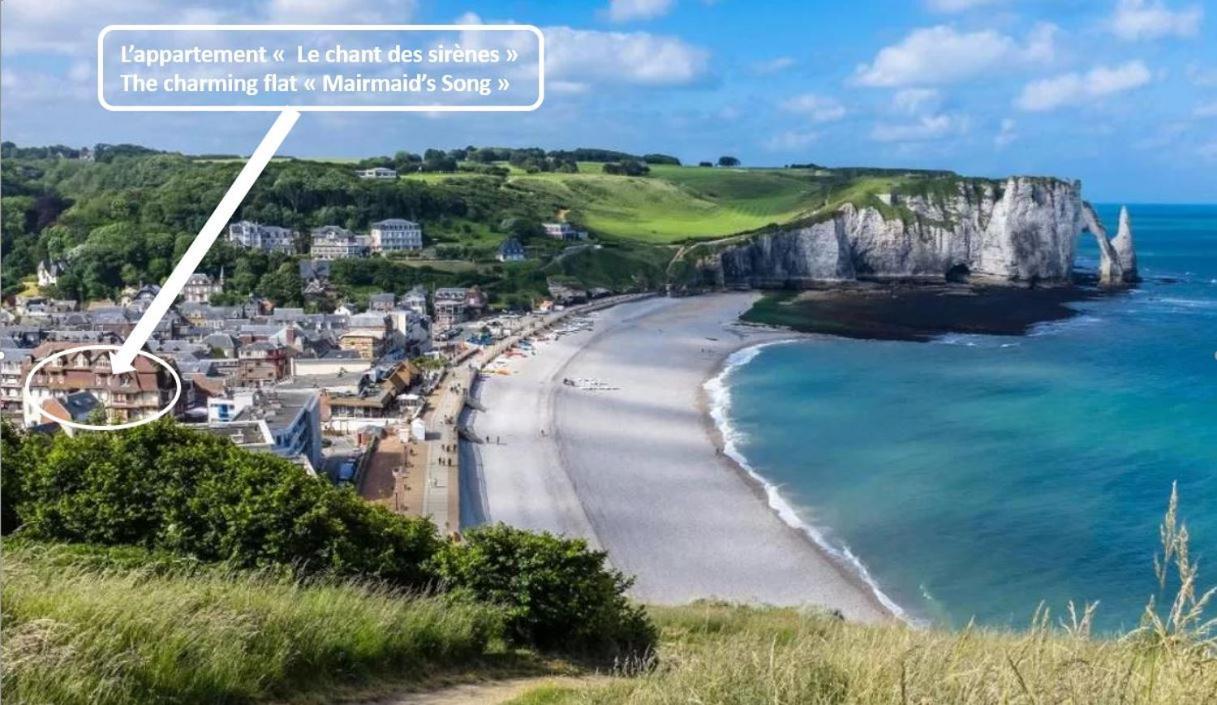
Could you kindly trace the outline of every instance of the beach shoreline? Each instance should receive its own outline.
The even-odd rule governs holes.
[[[685,299],[654,299],[617,306],[595,315],[594,331],[573,333],[546,344],[544,350],[503,363],[509,374],[489,376],[478,387],[486,412],[471,412],[470,420],[481,437],[498,441],[462,450],[462,523],[497,522],[580,537],[607,551],[614,567],[637,577],[633,596],[647,603],[678,604],[701,598],[786,605],[815,605],[863,622],[906,618],[845,556],[816,541],[815,529],[774,505],[775,488],[739,461],[713,414],[710,384],[730,369],[733,355],[760,346],[811,338],[796,332],[738,323],[738,315],[757,298],[750,294],[717,294]],[[618,386],[615,391],[588,391],[564,384],[575,377]],[[477,504],[479,511],[465,511],[466,501]],[[466,495],[465,487],[479,488],[478,496]]]
[[[707,436],[716,447],[722,449],[720,456],[722,462],[745,481],[753,490],[758,500],[765,503],[769,510],[802,540],[807,542],[827,560],[835,566],[844,578],[873,598],[875,605],[889,616],[914,626],[921,623],[885,593],[859,558],[832,545],[821,529],[802,518],[781,493],[781,488],[752,467],[749,461],[727,436],[729,425],[725,417],[729,410],[729,402],[722,410],[723,419],[716,417],[710,386],[720,385],[728,400],[731,391],[726,386],[726,377],[735,369],[751,362],[755,355],[738,362],[732,360],[737,354],[753,351],[757,354],[766,347],[817,339],[817,335],[789,331],[790,338],[742,345],[724,357],[716,371],[704,381],[699,399],[699,407],[703,414]]]

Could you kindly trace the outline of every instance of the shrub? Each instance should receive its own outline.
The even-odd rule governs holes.
[[[442,578],[450,588],[502,606],[508,615],[511,638],[517,643],[592,651],[649,648],[655,635],[645,614],[624,596],[632,581],[605,566],[605,553],[589,550],[584,542],[499,527],[473,530],[465,544],[443,543],[430,520],[402,517],[309,475],[284,458],[239,449],[229,441],[165,420],[122,431],[48,437],[4,430],[5,530],[20,523],[23,537],[92,545],[90,560],[128,560],[123,550],[99,553],[97,547],[137,547],[150,551],[160,565],[222,562],[233,568],[257,568],[271,575],[355,577],[398,589],[430,588]]]
[[[467,589],[483,600],[504,606],[509,638],[549,649],[558,648],[597,653],[643,651],[653,647],[657,633],[642,608],[624,597],[633,580],[606,566],[606,553],[589,549],[585,541],[558,537],[548,533],[536,534],[501,525],[470,529],[463,546],[455,546],[438,554],[438,572],[450,586]]]
[[[424,586],[433,579],[426,565],[441,545],[430,521],[393,515],[384,508],[365,503],[350,490],[338,489],[307,474],[290,461],[268,454],[247,452],[224,440],[164,420],[122,432],[55,436],[38,458],[16,463],[21,491],[16,510],[28,535],[38,538],[109,545],[132,545],[175,552],[208,561],[225,561],[239,567],[288,567],[297,571],[373,577],[404,586]],[[6,447],[6,471],[14,470]]]

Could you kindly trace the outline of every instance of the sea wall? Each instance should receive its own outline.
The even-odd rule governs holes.
[[[1121,235],[1111,241],[1081,194],[1080,183],[1047,178],[1013,177],[1004,182],[960,179],[950,190],[931,194],[884,194],[883,200],[860,206],[849,203],[815,223],[760,234],[726,247],[701,263],[722,286],[801,287],[866,278],[940,281],[957,279],[996,284],[1063,284],[1071,282],[1078,234],[1089,230],[1100,242],[1103,284],[1116,285],[1136,280],[1135,256],[1126,212],[1121,217]]]

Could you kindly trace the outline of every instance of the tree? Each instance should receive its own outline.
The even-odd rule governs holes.
[[[258,290],[261,294],[272,301],[278,306],[303,305],[303,284],[299,274],[298,268],[294,263],[285,262],[275,270],[263,275],[259,283]]]
[[[302,471],[293,463],[272,454],[245,451],[223,438],[200,433],[165,419],[133,429],[75,436],[59,435],[26,453],[24,444],[40,442],[27,435],[18,445],[5,435],[5,490],[19,486],[15,515],[24,522],[23,531],[33,538],[112,545],[134,545],[155,550],[165,550],[207,561],[226,561],[238,567],[272,567],[306,574],[315,573],[383,579],[397,586],[423,588],[434,580],[430,562],[441,545],[431,521],[398,516]]]
[[[741,162],[738,158],[731,156],[721,156],[718,160],[718,166],[723,167],[732,167],[739,166]]]
[[[606,565],[607,553],[589,549],[584,540],[561,538],[548,533],[536,534],[501,525],[474,528],[465,533],[465,546],[451,546],[437,555],[438,574],[451,586],[469,590],[480,599],[505,606],[509,633],[517,642],[535,644],[543,648],[560,648],[593,651],[641,651],[651,647],[657,636],[643,609],[624,597],[633,580]]]

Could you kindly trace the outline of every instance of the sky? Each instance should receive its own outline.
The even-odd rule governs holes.
[[[96,99],[96,36],[101,27],[117,23],[530,23],[542,28],[547,42],[547,96],[537,112],[500,114],[305,113],[280,152],[303,157],[357,157],[473,145],[612,148],[635,153],[664,152],[691,163],[731,154],[752,167],[812,162],[825,165],[945,168],[971,175],[1037,174],[1081,179],[1088,199],[1101,202],[1217,202],[1217,3],[1182,0],[921,0],[850,2],[811,0],[599,0],[472,2],[425,0],[123,0],[5,0],[0,7],[0,136],[22,145],[130,142],[192,153],[250,153],[274,118],[266,113],[112,113],[101,108]]]

